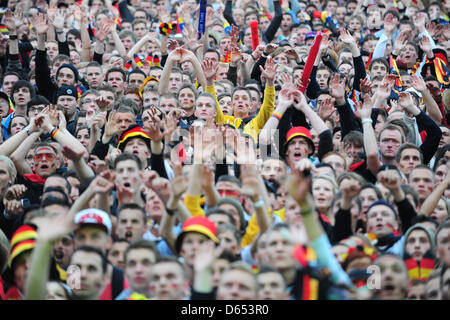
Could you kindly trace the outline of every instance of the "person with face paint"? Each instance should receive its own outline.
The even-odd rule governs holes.
[[[65,155],[72,160],[75,169],[80,177],[88,178],[94,176],[93,172],[86,164],[82,156],[85,149],[83,145],[68,132],[65,126],[66,123],[62,112],[50,107],[45,109],[38,117],[32,118],[32,122],[25,131],[28,136],[22,143],[14,145],[17,149],[10,155],[15,165],[19,174],[18,179],[18,184],[25,184],[28,190],[25,194],[30,200],[31,203],[39,203],[38,199],[42,192],[43,185],[47,177],[54,173],[62,173],[61,165],[57,160],[57,152],[51,144],[47,143],[38,144],[34,149],[34,170],[31,170],[29,163],[25,161],[25,157],[28,151],[42,133],[50,134],[64,149]],[[50,118],[50,114],[59,119],[59,128],[54,126]]]

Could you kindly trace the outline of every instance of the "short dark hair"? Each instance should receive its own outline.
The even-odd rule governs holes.
[[[145,79],[146,75],[145,72],[144,72],[141,70],[137,68],[135,69],[134,69],[130,72],[128,74],[127,79],[127,83],[129,80],[131,75],[137,73],[143,75]]]
[[[132,250],[139,249],[146,249],[153,252],[153,253],[155,257],[155,261],[159,259],[159,252],[154,242],[153,242],[143,239],[132,242],[132,243],[129,244],[124,253],[124,261],[126,266],[128,253]]]
[[[114,67],[115,68],[112,68],[108,70],[107,71],[105,77],[106,80],[108,80],[109,74],[113,72],[117,72],[121,73],[123,77],[123,79],[124,83],[126,79],[126,75],[124,70],[123,69]]]
[[[72,255],[72,258],[76,252],[81,251],[89,253],[94,253],[99,255],[101,259],[102,263],[102,270],[103,274],[105,274],[107,270],[107,260],[105,256],[101,250],[97,248],[90,246],[84,245],[75,249]]]
[[[238,185],[240,189],[242,186],[242,184],[240,180],[234,176],[228,175],[222,175],[218,178],[217,182],[230,182]]]
[[[220,208],[216,207],[211,207],[213,208],[209,208],[205,213],[205,216],[208,217],[215,214],[221,214],[226,216],[230,219],[230,223],[233,225],[236,225],[236,221],[233,215],[229,212]]]
[[[418,151],[420,155],[420,159],[422,164],[423,162],[423,155],[421,149],[414,144],[410,143],[405,143],[401,145],[396,155],[396,161],[400,163],[402,151],[403,152],[406,149],[414,149]]]
[[[17,80],[19,81],[15,82],[11,89],[11,92],[10,97],[14,104],[15,104],[14,97],[14,92],[23,87],[25,87],[29,89],[31,99],[32,98],[34,98],[36,94],[35,88],[33,86],[29,81],[23,80]]]
[[[113,169],[115,170],[117,166],[118,163],[122,161],[131,160],[135,161],[137,163],[139,170],[142,170],[142,163],[139,158],[135,155],[131,153],[126,152],[121,154],[115,158],[113,165]]]
[[[143,217],[144,224],[148,223],[147,222],[147,214],[143,208],[137,204],[135,203],[129,203],[122,205],[118,210],[117,217],[119,217],[119,216],[122,211],[127,209],[132,210],[136,210],[141,212]]]
[[[41,95],[36,95],[28,102],[27,107],[27,109],[31,108],[33,106],[38,105],[42,105],[40,104],[46,105],[46,106],[50,104],[49,100],[45,97]]]

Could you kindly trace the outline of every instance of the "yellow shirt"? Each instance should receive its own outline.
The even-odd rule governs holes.
[[[262,129],[272,114],[274,110],[275,104],[275,90],[274,86],[266,86],[264,93],[264,100],[259,112],[256,117],[243,126],[243,133],[248,134],[254,139],[255,143],[257,143],[260,130]],[[205,87],[205,92],[209,93],[213,95],[216,101],[217,109],[217,114],[215,119],[216,123],[230,124],[237,128],[241,128],[242,123],[242,119],[234,117],[235,116],[224,115],[222,111],[218,102],[214,85]]]

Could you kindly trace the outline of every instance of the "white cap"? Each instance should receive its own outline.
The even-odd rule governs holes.
[[[421,99],[422,95],[419,91],[418,91],[412,87],[411,87],[406,90],[404,91],[407,92],[411,92],[417,94]]]
[[[94,208],[90,208],[81,211],[77,213],[74,219],[74,223],[78,225],[90,224],[94,225],[98,225],[104,227],[109,235],[111,235],[112,227],[112,223],[110,218],[108,214],[104,211]]]

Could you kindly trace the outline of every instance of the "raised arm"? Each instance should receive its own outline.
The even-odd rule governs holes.
[[[170,53],[168,57],[161,76],[158,89],[159,94],[162,95],[168,92],[169,81],[170,75],[172,71],[173,66],[181,61],[181,51],[179,50],[174,50],[174,51]]]
[[[273,114],[266,123],[263,128],[259,134],[259,144],[269,145],[273,135],[274,130],[277,129],[278,124],[288,108],[293,104],[293,98],[292,94],[289,94],[289,87],[281,91],[278,97],[278,101],[277,105]]]
[[[6,152],[12,152],[12,148],[15,147],[15,151],[10,155],[10,157],[14,164],[18,172],[22,175],[27,174],[31,174],[32,171],[27,161],[25,161],[26,154],[37,140],[42,132],[42,129],[38,125],[42,119],[43,115],[37,117],[30,120],[30,124],[28,127],[6,141],[2,146],[11,139],[13,139],[12,142],[6,144]],[[24,139],[26,140],[17,141],[20,139]],[[16,139],[15,136],[19,136]]]
[[[415,75],[411,75],[411,79],[413,87],[422,94],[426,108],[426,110],[432,120],[436,122],[438,125],[442,123],[443,116],[436,102],[426,84],[423,79],[414,74]]]
[[[82,46],[81,57],[81,62],[91,62],[91,41],[87,27],[88,19],[86,13],[86,8],[75,4],[74,9],[74,15],[76,22],[80,25],[80,30]]]
[[[354,37],[350,34],[348,30],[342,29],[340,37],[341,41],[345,43],[352,53],[355,71],[355,74],[353,82],[353,88],[358,91],[360,91],[360,81],[366,77],[366,72],[360,51]]]
[[[425,200],[420,209],[419,213],[425,215],[425,216],[429,216],[432,214],[438,203],[445,191],[450,185],[450,175],[447,171],[447,173],[446,177],[443,182],[439,184]]]
[[[308,236],[310,245],[314,250],[317,256],[320,265],[329,269],[331,273],[331,280],[335,283],[351,286],[350,280],[347,274],[344,272],[331,251],[331,247],[328,238],[316,216],[312,206],[313,200],[309,192],[311,181],[311,177],[303,177],[303,172],[308,171],[312,169],[312,163],[309,161],[300,161],[289,177],[287,183],[287,189],[290,195],[297,203],[300,207],[301,212]]]
[[[367,160],[367,164],[369,169],[375,177],[377,172],[377,171],[380,166],[380,161],[378,152],[378,148],[375,131],[372,125],[373,121],[371,118],[372,107],[370,99],[367,98],[364,103],[358,102],[355,106],[361,118],[363,126],[363,138],[364,148]]]

